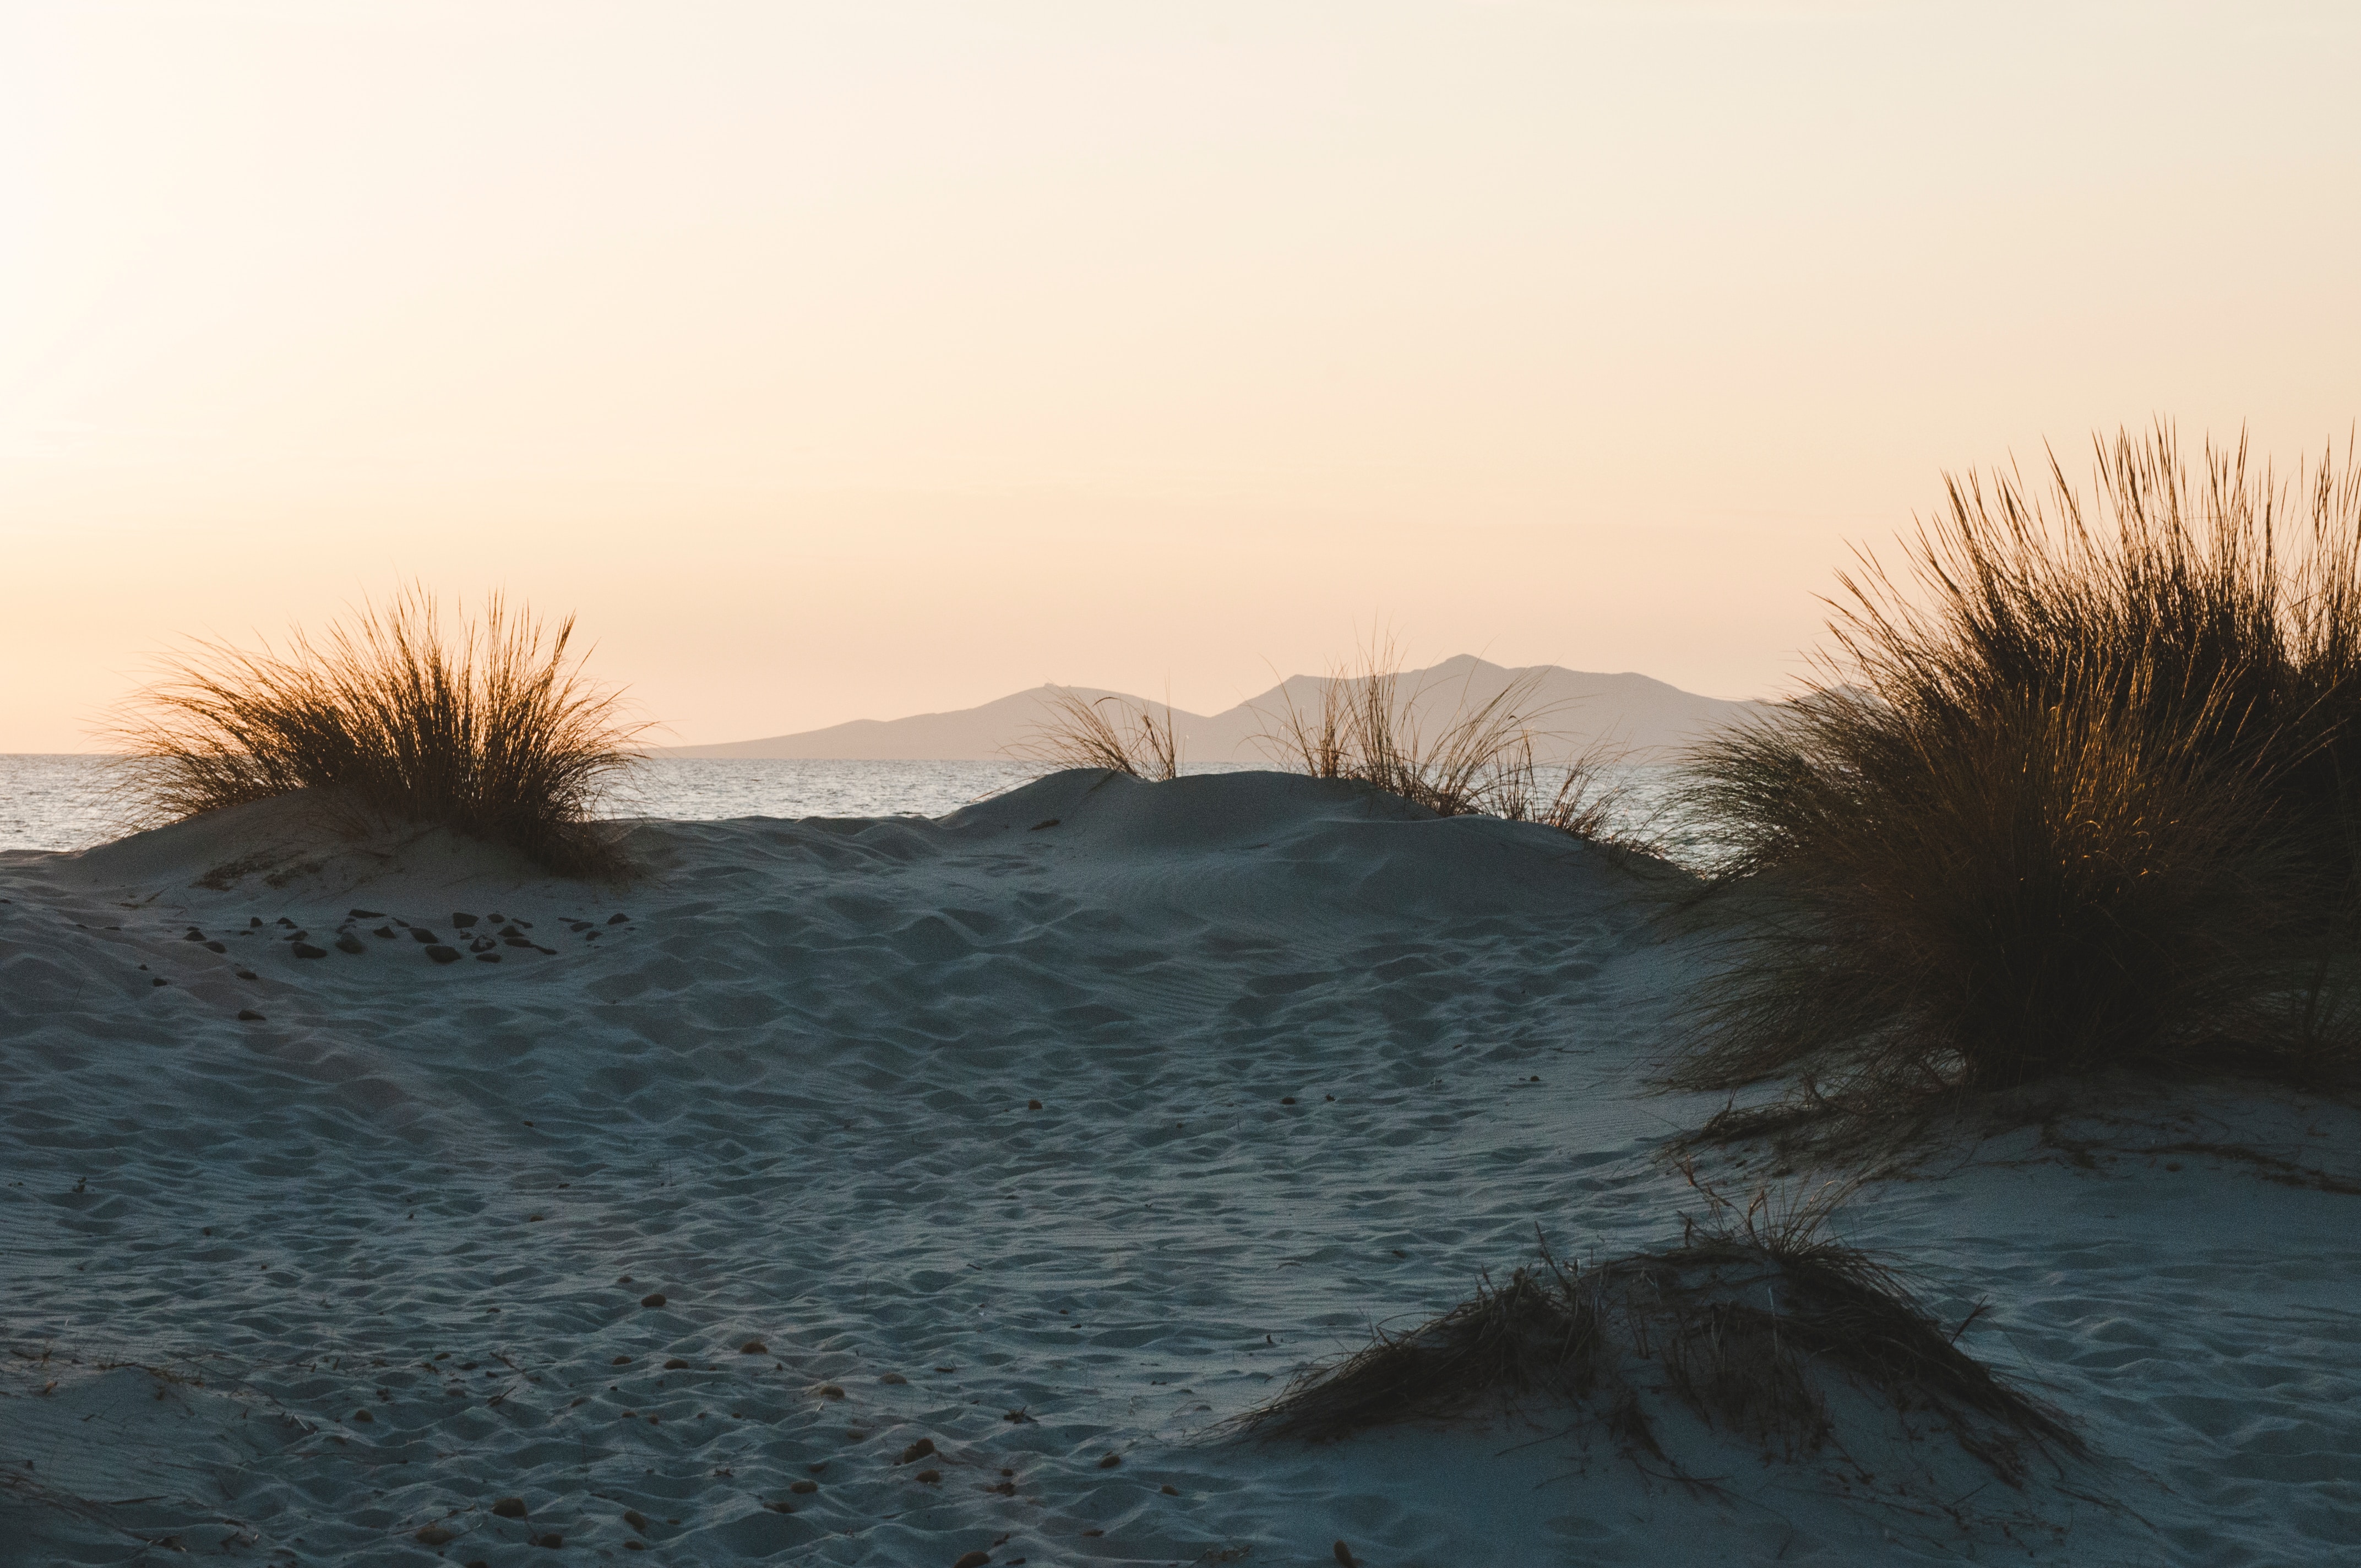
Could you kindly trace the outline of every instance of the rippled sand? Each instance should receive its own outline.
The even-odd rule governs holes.
[[[1,1563],[153,1561],[157,1541],[251,1563],[1328,1563],[1338,1542],[1368,1564],[1723,1562],[2361,1562],[2361,1200],[2354,1112],[2279,1094],[2158,1097],[2136,1116],[2008,1135],[1861,1195],[1845,1228],[1917,1268],[1952,1314],[1991,1299],[1968,1343],[2080,1420],[2097,1457],[2007,1487],[1940,1451],[1862,1431],[1847,1453],[1784,1465],[1703,1431],[1680,1452],[1705,1486],[1653,1475],[1561,1420],[1393,1432],[1321,1448],[1239,1444],[1213,1430],[1314,1361],[1446,1307],[1532,1255],[1536,1224],[1561,1254],[1610,1255],[1676,1236],[1688,1189],[1655,1155],[1719,1102],[1644,1092],[1699,959],[1647,925],[1647,881],[1545,829],[1422,815],[1387,797],[1276,773],[1229,773],[1155,785],[1065,773],[941,819],[646,822],[632,833],[649,874],[622,890],[555,883],[437,833],[352,846],[279,801],[71,855],[0,854]]]

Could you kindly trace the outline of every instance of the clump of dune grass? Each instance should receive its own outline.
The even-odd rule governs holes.
[[[1396,645],[1383,639],[1372,641],[1355,663],[1335,666],[1318,685],[1314,697],[1301,705],[1282,685],[1281,703],[1255,743],[1279,765],[1321,778],[1352,780],[1401,796],[1443,817],[1479,814],[1537,823],[1587,839],[1614,839],[1627,813],[1624,791],[1604,781],[1613,756],[1598,747],[1556,769],[1540,764],[1536,746],[1554,736],[1546,727],[1555,709],[1537,697],[1543,672],[1526,672],[1485,700],[1406,683]],[[1641,835],[1622,830],[1636,845]]]
[[[1692,758],[1684,804],[1728,850],[1701,906],[1724,916],[1733,945],[1672,1081],[1726,1088],[1784,1075],[1795,1085],[1793,1102],[1731,1122],[1731,1132],[1804,1113],[1870,1115],[1925,1109],[1954,1095],[2107,1069],[2334,1078],[2355,1067],[2356,840],[2352,792],[2361,762],[2361,486],[2329,462],[2291,487],[2249,466],[2243,444],[2184,467],[2169,428],[2099,444],[2095,498],[2087,505],[2053,458],[2046,495],[2014,473],[1948,481],[1947,506],[1919,530],[1899,584],[1872,563],[1842,582],[1829,652],[1810,688]]]
[[[1101,769],[1154,782],[1178,777],[1182,754],[1170,704],[1163,705],[1161,716],[1151,707],[1115,696],[1090,699],[1071,690],[1055,689],[1044,699],[1046,711],[1011,751],[1015,756],[1053,768]]]
[[[1970,1319],[1947,1329],[1888,1263],[1825,1234],[1824,1225],[1851,1188],[1832,1184],[1786,1201],[1762,1189],[1741,1206],[1691,1176],[1708,1207],[1703,1216],[1685,1216],[1679,1244],[1587,1266],[1557,1258],[1543,1243],[1539,1260],[1496,1287],[1487,1278],[1469,1300],[1405,1333],[1378,1332],[1373,1343],[1337,1363],[1307,1370],[1274,1399],[1235,1419],[1235,1430],[1254,1437],[1326,1442],[1402,1422],[1446,1423],[1514,1410],[1602,1430],[1627,1456],[1668,1463],[1658,1421],[1668,1402],[1784,1460],[1817,1453],[1838,1436],[1827,1395],[1839,1380],[1908,1416],[1930,1417],[2007,1483],[2021,1482],[2031,1449],[2081,1454],[2082,1443],[2063,1420],[1957,1346]]]
[[[612,876],[624,868],[613,838],[593,819],[606,787],[638,758],[632,741],[644,727],[621,718],[618,694],[587,681],[581,655],[571,655],[573,619],[548,627],[491,595],[479,620],[447,628],[436,599],[412,588],[314,639],[298,630],[281,651],[204,641],[166,658],[159,676],[137,694],[115,731],[136,759],[130,789],[150,816],[171,820],[307,789],[354,818],[443,826],[516,850],[561,875]]]

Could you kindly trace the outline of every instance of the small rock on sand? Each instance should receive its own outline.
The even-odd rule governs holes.
[[[897,1463],[906,1464],[922,1458],[931,1456],[939,1451],[931,1439],[921,1437],[903,1450]]]
[[[622,1516],[624,1522],[635,1530],[645,1531],[648,1527],[648,1519],[637,1510],[626,1510]]]
[[[904,1375],[890,1371],[881,1376],[879,1380],[881,1384],[892,1386],[906,1386],[907,1381]]]
[[[559,1532],[548,1532],[534,1539],[533,1544],[542,1548],[555,1549],[564,1546],[564,1537]]]
[[[1038,1099],[1029,1099],[1027,1104],[1027,1109],[1031,1111],[1038,1111],[1043,1109],[1043,1102]]]
[[[451,923],[456,927],[463,929],[473,927],[478,924],[478,917],[472,914],[454,913],[451,917]]]
[[[942,1475],[939,1469],[928,1468],[917,1473],[915,1478],[918,1483],[929,1485],[939,1484]]]
[[[522,1519],[527,1517],[526,1505],[521,1497],[509,1497],[499,1499],[492,1504],[490,1511],[496,1517],[511,1519]]]
[[[431,1547],[442,1546],[456,1539],[454,1532],[438,1525],[427,1525],[414,1532],[414,1539],[423,1544]]]
[[[664,1370],[679,1370],[688,1368],[692,1364],[686,1360],[679,1357],[674,1357],[666,1360],[664,1364]]]
[[[409,928],[414,940],[422,944],[434,944],[440,940],[434,932],[423,927],[413,927]]]
[[[425,956],[437,964],[447,964],[457,961],[461,956],[455,948],[443,945],[437,944],[429,946],[425,949]]]
[[[640,1304],[644,1308],[653,1309],[664,1307],[667,1299],[662,1292],[652,1292],[642,1298]]]
[[[1111,1453],[1104,1455],[1098,1463],[1098,1468],[1104,1469],[1117,1467],[1123,1463],[1120,1454]]]
[[[840,1400],[846,1398],[845,1390],[840,1386],[831,1383],[819,1386],[816,1392],[823,1399]]]
[[[240,1010],[236,1016],[238,1020],[250,1022],[266,1021],[266,1016],[258,1011],[249,1008]]]
[[[991,1560],[988,1554],[982,1551],[970,1551],[957,1559],[951,1568],[985,1568]]]
[[[1338,1539],[1333,1545],[1333,1554],[1336,1562],[1345,1568],[1355,1568],[1356,1561],[1345,1542]]]
[[[347,954],[357,955],[366,951],[366,946],[356,937],[348,933],[340,936],[335,945],[337,949]]]
[[[804,1479],[791,1483],[788,1489],[794,1495],[809,1495],[817,1492],[819,1485],[813,1480]]]
[[[370,1423],[374,1421],[374,1414],[368,1409],[364,1408],[357,1410],[352,1419],[355,1422]]]
[[[292,945],[292,951],[298,959],[320,959],[326,957],[326,950],[306,942],[297,942]]]
[[[740,1353],[743,1354],[768,1354],[768,1347],[762,1340],[754,1339],[747,1342],[741,1345]]]

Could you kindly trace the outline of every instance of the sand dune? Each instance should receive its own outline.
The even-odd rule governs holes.
[[[0,1246],[8,1282],[0,1444],[0,1561],[133,1562],[159,1540],[237,1561],[954,1563],[1332,1563],[1335,1541],[1370,1565],[1708,1562],[2194,1563],[2361,1562],[2361,1383],[2351,1305],[2361,1287],[2356,1113],[2286,1094],[2150,1095],[2120,1114],[2002,1136],[1857,1199],[1848,1234],[1915,1265],[1952,1314],[1990,1298],[1969,1346],[2039,1387],[2082,1428],[2095,1456],[2000,1485],[1931,1436],[1852,1420],[1846,1448],[1786,1464],[1706,1430],[1681,1430],[1675,1455],[1710,1486],[1669,1481],[1551,1420],[1386,1433],[1318,1448],[1223,1442],[1216,1429],[1308,1364],[1446,1306],[1530,1255],[1537,1224],[1562,1254],[1611,1255],[1676,1235],[1686,1186],[1655,1155],[1719,1103],[1644,1091],[1700,957],[1650,933],[1647,879],[1545,829],[1425,813],[1350,787],[1263,773],[1143,783],[1069,773],[940,819],[642,823],[630,831],[648,874],[620,890],[555,882],[439,832],[350,839],[301,799],[265,803],[75,855],[0,854]]]

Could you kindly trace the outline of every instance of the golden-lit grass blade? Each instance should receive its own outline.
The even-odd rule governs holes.
[[[170,820],[299,790],[320,790],[347,809],[376,817],[441,825],[514,849],[564,874],[611,875],[622,869],[611,839],[593,820],[606,787],[638,758],[631,742],[645,727],[620,717],[620,694],[588,682],[581,656],[568,657],[575,626],[570,617],[547,629],[492,595],[480,620],[446,632],[438,603],[415,587],[313,640],[298,630],[282,652],[203,641],[166,658],[160,675],[138,694],[115,731],[137,761],[132,790],[151,814]]]

